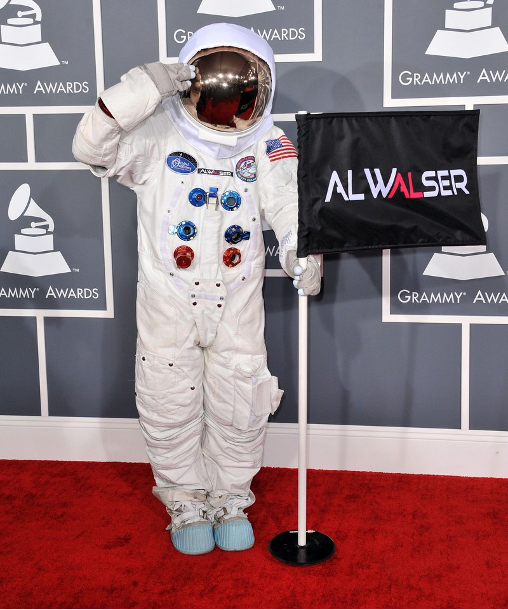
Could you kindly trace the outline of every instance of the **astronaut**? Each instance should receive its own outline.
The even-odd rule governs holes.
[[[261,464],[266,422],[278,407],[283,393],[267,368],[262,290],[265,257],[262,230],[262,218],[274,231],[280,243],[280,261],[287,274],[295,278],[295,267],[301,262],[294,282],[300,294],[318,294],[320,287],[319,265],[311,256],[304,262],[296,258],[297,224],[297,153],[282,131],[273,125],[271,109],[275,83],[274,54],[267,42],[252,31],[234,24],[212,24],[197,31],[183,47],[177,64],[152,63],[131,69],[118,84],[105,91],[79,124],[73,143],[73,154],[99,177],[115,177],[138,194],[138,238],[139,260],[137,306],[136,398],[140,424],[155,481],[154,494],[165,506],[172,520],[168,527],[174,548],[185,554],[204,554],[215,547],[231,551],[248,550],[254,543],[253,529],[244,510],[255,501],[249,485]]]

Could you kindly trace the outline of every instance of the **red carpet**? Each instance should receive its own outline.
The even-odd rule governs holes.
[[[258,540],[251,551],[228,553],[216,549],[206,556],[190,557],[179,554],[170,545],[164,508],[151,496],[151,471],[146,464],[0,461],[0,606],[6,608],[508,608],[508,480],[320,471],[309,472],[308,525],[332,537],[338,547],[332,559],[312,567],[291,567],[273,558],[268,551],[268,541],[283,530],[296,528],[297,475],[295,470],[264,468],[253,483],[258,502],[248,510]]]

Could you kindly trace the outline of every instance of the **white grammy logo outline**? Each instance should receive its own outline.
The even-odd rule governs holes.
[[[30,186],[25,183],[18,187],[11,199],[8,210],[8,218],[14,221],[21,217],[31,217],[40,219],[39,223],[32,220],[29,227],[21,229],[20,233],[15,234],[15,250],[8,253],[0,271],[10,273],[35,277],[67,273],[71,271],[60,251],[54,251],[53,238],[54,222],[51,216],[39,207],[31,197]]]
[[[7,23],[0,26],[0,67],[23,71],[61,64],[48,42],[42,42],[41,26],[42,12],[38,4],[33,0],[0,0],[0,10],[9,4],[27,7],[28,10],[17,12],[17,17],[7,19]]]
[[[491,277],[504,276],[505,274],[502,268],[494,254],[490,252],[486,252],[486,246],[460,246],[456,247],[443,247],[441,253],[435,253],[431,259],[422,275],[459,280],[466,280],[479,279]],[[482,213],[481,215],[483,224],[486,232],[488,231],[488,218]]]
[[[445,13],[445,29],[437,31],[426,51],[426,55],[433,55],[460,58],[470,58],[484,56],[508,51],[508,43],[499,27],[492,27],[492,6],[495,0],[460,0],[453,3],[453,9],[447,9]]]
[[[251,0],[202,0],[197,12],[203,14],[215,15],[229,17],[240,17],[277,10],[271,0],[256,0],[255,2]]]

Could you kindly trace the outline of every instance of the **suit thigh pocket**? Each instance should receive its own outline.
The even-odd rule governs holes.
[[[212,362],[205,376],[205,404],[215,418],[225,424],[232,425],[240,430],[260,428],[266,423],[268,416],[278,408],[283,392],[278,387],[278,382],[276,377],[271,376],[266,365],[266,357],[262,355],[254,356],[250,355],[238,356],[238,362],[234,368],[227,368],[216,362]]]
[[[171,361],[148,352],[138,345],[136,360],[136,390],[138,410],[141,418],[155,423],[180,425],[193,419],[201,413],[202,391],[201,383],[202,375],[202,360],[186,361]]]

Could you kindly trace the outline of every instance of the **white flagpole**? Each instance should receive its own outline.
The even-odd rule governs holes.
[[[306,515],[307,509],[306,505],[307,495],[307,423],[308,401],[308,296],[302,295],[299,298],[299,384],[298,411],[299,415],[298,434],[299,438],[298,461],[298,546],[302,547],[306,546]]]
[[[299,294],[299,325],[298,372],[299,376],[298,391],[298,412],[299,416],[298,433],[298,530],[286,531],[274,537],[269,544],[269,550],[276,558],[286,563],[303,566],[316,564],[328,558],[333,554],[335,547],[332,539],[318,531],[308,530],[306,524],[307,502],[307,446],[308,392],[308,296]],[[306,268],[307,259],[299,259],[300,273]]]

